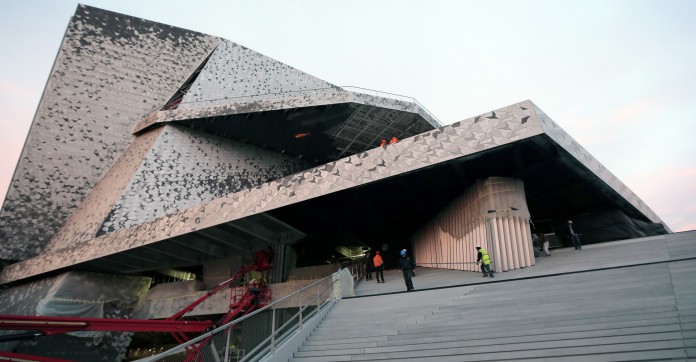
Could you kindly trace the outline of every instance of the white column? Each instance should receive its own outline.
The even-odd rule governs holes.
[[[517,243],[517,239],[515,233],[515,228],[512,224],[513,220],[513,217],[509,215],[506,215],[504,221],[503,227],[505,228],[505,238],[510,241],[510,256],[512,256],[512,267],[509,269],[520,269],[520,257],[518,253]]]

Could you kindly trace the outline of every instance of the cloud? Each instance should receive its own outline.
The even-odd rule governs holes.
[[[0,83],[0,133],[0,197],[3,199],[10,183],[17,161],[19,157],[32,121],[36,106],[38,96],[17,84],[3,79]]]
[[[635,100],[619,109],[614,111],[611,115],[604,120],[603,124],[614,127],[627,125],[632,126],[638,125],[651,119],[664,108],[663,103],[653,98],[644,98]]]
[[[666,108],[666,101],[648,97],[635,99],[626,104],[621,104],[611,108],[581,107],[575,107],[559,118],[563,128],[583,145],[598,145],[610,143],[625,138],[625,129],[633,129],[637,126],[654,119],[659,112]],[[606,132],[609,128],[613,132]]]
[[[23,98],[29,98],[34,96],[26,89],[18,85],[13,82],[5,80],[1,80],[0,83],[0,96],[4,97]]]

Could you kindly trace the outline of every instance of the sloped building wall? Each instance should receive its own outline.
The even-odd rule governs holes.
[[[0,259],[22,260],[39,254],[58,228],[109,168],[133,139],[131,131],[139,117],[164,104],[190,75],[213,50],[218,41],[215,37],[87,6],[79,5],[69,24],[41,99],[0,215],[0,240],[4,241],[0,253]]]
[[[311,166],[305,160],[266,150],[200,131],[174,125],[168,125],[150,153],[146,156],[138,170],[104,222],[99,235],[135,225],[198,205],[205,202],[299,172]]]
[[[156,219],[139,227],[122,229],[101,237],[78,243],[71,247],[44,254],[40,257],[7,266],[0,275],[0,281],[6,282],[86,261],[131,248],[133,244],[146,245],[170,237],[184,234],[197,230],[317,197],[388,177],[419,169],[474,153],[479,152],[540,134],[541,128],[531,109],[531,102],[527,101],[496,110],[493,114],[474,117],[442,128],[406,139],[385,148],[378,148],[263,184],[258,187],[228,195],[210,202]]]
[[[601,180],[611,187],[612,190],[617,193],[650,221],[655,224],[660,225],[641,225],[630,231],[628,235],[635,233],[635,236],[644,236],[647,230],[647,235],[653,235],[650,231],[655,228],[658,234],[671,231],[661,218],[630,189],[596,159],[581,145],[539,108],[535,105],[532,106],[535,111],[538,119],[546,134]],[[659,230],[659,226],[664,227],[664,230]],[[639,220],[634,221],[638,223],[643,223]],[[627,237],[625,233],[623,237]]]
[[[149,153],[161,134],[163,127],[139,136],[133,141],[109,170],[105,174],[66,221],[55,234],[43,252],[49,251],[66,247],[78,242],[94,238],[97,234],[113,206],[118,200],[141,164],[144,157]]]
[[[236,102],[244,101],[244,97],[272,94],[284,93],[305,90],[336,88],[331,84],[327,82],[233,42],[224,39],[219,44],[198,77],[184,97],[179,107],[183,109],[195,108],[205,106],[230,104],[230,100]]]
[[[523,184],[521,180],[497,177],[492,177],[482,181],[478,181],[414,236],[414,254],[417,265],[428,267],[459,270],[478,271],[476,246],[481,246],[488,251],[494,270],[499,272],[531,266],[535,264],[531,243],[531,232],[529,224],[529,213],[525,197]]]

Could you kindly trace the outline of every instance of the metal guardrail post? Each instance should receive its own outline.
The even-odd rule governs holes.
[[[276,312],[275,305],[272,309],[272,325],[271,344],[271,354],[275,354],[275,337],[276,331],[275,324],[275,310]]]
[[[299,316],[299,324],[298,329],[302,329],[303,327],[303,316],[304,306],[301,305],[300,307]]]
[[[232,328],[229,328],[227,334],[225,347],[224,360],[226,362],[230,361],[230,340],[231,336]]]
[[[219,357],[217,347],[213,339],[211,339],[209,347],[210,347],[211,351],[211,355],[213,356],[214,362],[222,362]]]
[[[184,352],[191,352],[192,346],[202,343],[210,344],[203,348],[210,348],[213,352],[212,358],[218,361],[224,356],[225,360],[234,359],[233,352],[237,352],[237,360],[241,355],[244,361],[255,361],[260,359],[257,353],[267,353],[273,355],[277,352],[276,343],[282,344],[296,329],[297,323],[291,325],[292,321],[299,316],[301,321],[300,325],[304,324],[308,318],[302,315],[309,305],[315,304],[309,297],[307,301],[300,300],[301,309],[300,313],[296,313],[286,322],[280,326],[276,326],[276,309],[281,303],[305,292],[309,294],[312,287],[317,287],[316,315],[318,314],[323,302],[330,302],[333,294],[332,290],[334,285],[339,281],[334,279],[334,274],[306,286],[299,290],[274,302],[226,324],[166,351],[156,355],[147,357],[137,360],[137,362],[147,362],[162,361],[166,358]],[[268,309],[272,309],[272,323],[270,335],[247,353],[238,350],[230,351],[229,344],[233,327],[241,322],[254,317]],[[226,353],[222,353],[215,348],[215,341],[211,339],[216,335],[222,337],[219,333],[227,333]],[[210,362],[212,357],[206,354],[201,361]],[[325,291],[329,293],[326,298],[321,298]],[[330,283],[322,291],[323,283]]]

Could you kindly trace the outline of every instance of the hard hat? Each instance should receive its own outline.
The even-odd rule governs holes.
[[[403,255],[401,256],[406,255],[406,250],[405,249],[400,252],[400,254]]]

